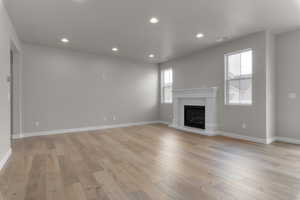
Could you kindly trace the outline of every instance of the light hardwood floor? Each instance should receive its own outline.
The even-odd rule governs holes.
[[[37,137],[15,140],[13,147],[13,154],[6,168],[0,174],[0,189],[3,199],[8,200],[147,200],[190,200],[194,199],[201,200],[211,199],[264,200],[292,200],[300,199],[300,146],[278,143],[266,145],[236,140],[223,137],[207,137],[183,132],[171,129],[163,125],[148,125],[132,127],[104,130],[99,131],[47,136]]]

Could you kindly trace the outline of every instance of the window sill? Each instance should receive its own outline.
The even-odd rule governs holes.
[[[161,104],[173,104],[173,102],[161,102]]]
[[[253,106],[253,102],[252,104],[225,104],[225,106],[236,106],[249,107]]]

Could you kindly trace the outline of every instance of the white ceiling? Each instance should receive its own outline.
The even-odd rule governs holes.
[[[19,35],[23,41],[58,47],[63,47],[100,54],[113,54],[111,49],[116,46],[120,49],[117,56],[146,61],[161,62],[216,44],[219,37],[229,37],[234,38],[254,32],[267,29],[277,33],[300,27],[300,0],[22,0],[21,0],[6,0],[6,6]],[[64,45],[59,41],[63,37],[70,38],[70,44]],[[161,21],[157,24],[150,24],[149,19],[154,16]],[[196,32],[203,32],[206,36],[200,40],[195,38]],[[157,55],[154,59],[147,58],[150,53]]]

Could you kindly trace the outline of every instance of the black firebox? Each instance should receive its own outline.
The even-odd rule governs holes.
[[[205,106],[201,106],[185,105],[184,108],[184,124],[185,126],[198,128],[205,129]]]

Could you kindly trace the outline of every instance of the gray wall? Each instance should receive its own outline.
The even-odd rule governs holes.
[[[120,59],[116,56],[112,57],[104,57],[62,49],[52,48],[28,44],[23,44],[23,68],[23,125],[24,133],[50,130],[79,128],[105,125],[158,120],[159,99],[158,86],[159,88],[158,73],[158,66],[153,64],[146,64]],[[39,121],[39,127],[35,124]],[[116,120],[112,119],[115,114]]]
[[[249,35],[236,40],[225,43],[218,46],[209,48],[194,54],[173,60],[160,65],[161,68],[172,67],[174,76],[174,89],[196,88],[203,87],[211,87],[216,86],[220,88],[219,97],[219,121],[220,129],[227,132],[231,132],[252,137],[262,138],[266,138],[266,54],[266,32],[261,32]],[[254,84],[253,95],[254,101],[253,106],[228,106],[224,105],[224,54],[248,48],[252,48],[254,52]],[[160,118],[164,121],[170,121],[170,116],[172,113],[172,106],[163,104],[160,107]],[[246,128],[242,129],[242,122],[246,122]]]
[[[276,120],[276,135],[283,137],[287,137],[291,138],[300,139],[299,123],[300,113],[300,100],[299,102],[300,94],[300,30],[294,31],[279,35],[276,38],[276,101],[276,113],[277,111]],[[289,93],[293,93],[297,94],[297,99],[289,98]]]
[[[10,147],[10,135],[11,129],[10,125],[11,120],[10,119],[11,115],[10,106],[10,101],[8,97],[10,92],[10,85],[7,81],[7,78],[10,74],[10,53],[11,43],[14,43],[17,49],[20,51],[20,45],[16,34],[14,30],[4,7],[2,0],[0,0],[0,161],[2,160],[4,155],[9,151]]]

